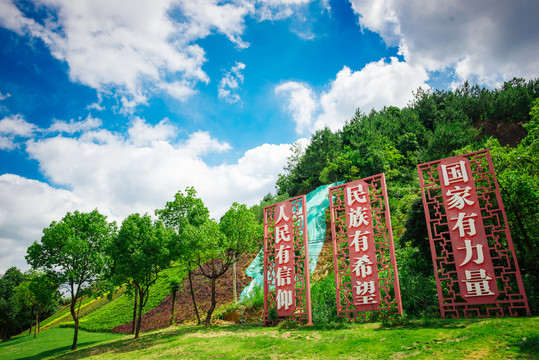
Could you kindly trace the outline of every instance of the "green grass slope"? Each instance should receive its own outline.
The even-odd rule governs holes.
[[[196,326],[171,327],[142,334],[140,339],[134,340],[132,336],[111,334],[80,332],[80,348],[72,353],[68,348],[73,334],[69,329],[57,328],[45,331],[37,340],[30,336],[24,336],[0,345],[0,359],[87,359],[152,359],[159,358],[210,359],[215,358],[238,359],[256,358],[263,359],[398,359],[402,358],[423,359],[535,359],[539,353],[539,317],[529,318],[477,319],[451,320],[418,320],[403,326],[387,328],[378,323],[345,325],[335,329],[325,326],[305,326],[294,328],[268,328],[252,325],[215,326],[207,328]]]
[[[132,321],[134,299],[122,289],[115,293],[111,300],[106,297],[91,298],[84,298],[80,307],[80,319],[79,323],[80,329],[90,331],[110,332],[115,327]],[[156,283],[151,286],[148,301],[142,313],[146,313],[160,304],[170,292],[169,285],[169,279],[174,278],[183,279],[186,274],[185,268],[176,266],[162,271]],[[70,313],[69,306],[62,308],[62,309],[41,323],[41,329],[48,329],[59,326],[62,327],[73,327],[74,323]]]
[[[57,328],[40,331],[36,339],[31,335],[20,335],[9,341],[0,344],[0,360],[17,359],[55,359],[61,354],[69,353],[72,345],[74,330],[69,328]],[[94,333],[83,331],[79,331],[78,344],[79,349],[85,349],[93,347],[104,342],[127,339],[128,335],[98,333]]]
[[[110,331],[115,327],[132,321],[134,300],[132,296],[128,296],[127,294],[123,294],[100,308],[98,311],[95,311],[82,318],[79,323],[81,329],[91,331]],[[147,312],[160,304],[170,292],[169,283],[170,278],[184,279],[186,272],[183,267],[174,267],[161,272],[159,277],[156,282],[151,286],[148,300],[143,310],[143,314]],[[68,325],[73,326],[72,321]]]

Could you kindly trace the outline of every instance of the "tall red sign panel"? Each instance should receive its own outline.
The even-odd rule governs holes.
[[[487,150],[477,152],[418,165],[418,169],[437,285],[441,315],[455,318],[477,316],[481,317],[494,316],[513,316],[530,314],[515,253],[489,151]]]
[[[373,316],[379,315],[390,316],[402,313],[402,308],[387,195],[384,173],[330,188],[329,193],[332,230],[334,263],[338,316],[354,320],[360,318],[367,319],[367,312]]]
[[[307,218],[306,200],[305,196],[299,196],[264,208],[264,325],[275,325],[280,321],[286,319],[293,319],[303,324],[312,324],[309,269]]]

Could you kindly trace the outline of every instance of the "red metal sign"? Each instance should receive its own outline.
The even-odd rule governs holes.
[[[490,154],[487,149],[464,155],[418,165],[418,169],[436,281],[441,314],[442,318],[505,316],[531,315],[529,309],[509,229]]]
[[[367,320],[367,311],[374,317],[378,315],[388,317],[402,313],[402,307],[391,225],[386,186],[384,173],[330,188],[329,192],[336,290],[338,316],[354,320],[360,319]]]
[[[302,324],[312,324],[309,267],[306,197],[300,196],[264,208],[264,322],[266,326],[275,325],[282,320],[293,319]]]
[[[372,213],[369,199],[368,184],[361,180],[345,184],[345,209],[347,216],[347,226],[350,266],[350,271],[351,283],[354,290],[352,293],[354,306],[360,311],[374,310],[378,307],[380,300],[380,296],[378,276],[378,269],[376,265],[376,254],[373,234]]]
[[[450,237],[454,254],[457,276],[459,280],[460,292],[467,303],[478,304],[492,303],[498,295],[498,291],[484,226],[474,182],[470,176],[471,172],[469,161],[462,156],[442,160],[438,166],[438,171],[441,176],[441,186],[449,229]]]
[[[276,303],[276,309],[279,316],[289,316],[293,315],[296,307],[294,292],[295,288],[294,245],[294,237],[292,233],[293,225],[292,204],[287,200],[276,205],[275,210],[277,217],[275,221],[275,247],[276,251],[275,262],[276,275],[275,273]]]

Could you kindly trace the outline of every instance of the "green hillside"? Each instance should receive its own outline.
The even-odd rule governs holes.
[[[0,360],[23,359],[154,359],[158,358],[211,359],[219,358],[234,359],[397,359],[405,358],[426,359],[535,359],[539,350],[539,320],[535,318],[517,318],[470,320],[420,320],[396,327],[386,327],[378,323],[346,325],[338,327],[316,326],[266,328],[258,326],[240,325],[215,326],[208,328],[194,326],[174,327],[143,333],[140,339],[134,340],[132,336],[113,334],[81,332],[79,350],[70,351],[70,331],[60,328],[48,330],[36,339],[30,336],[21,336],[9,342],[0,344]]]

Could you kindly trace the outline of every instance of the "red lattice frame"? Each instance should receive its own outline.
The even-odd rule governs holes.
[[[509,316],[517,316],[530,315],[530,312],[503,205],[490,153],[487,149],[463,155],[470,163],[482,215],[499,294],[496,300],[492,304],[473,305],[465,301],[460,292],[456,269],[455,259],[449,234],[448,220],[446,215],[438,170],[438,165],[441,160],[417,165],[422,193],[439,300],[439,304],[442,318]]]
[[[329,195],[332,229],[333,251],[336,291],[337,308],[338,316],[354,321],[360,321],[375,320],[381,317],[390,318],[402,313],[402,306],[391,224],[385,177],[383,173],[362,179],[368,184],[369,200],[371,206],[373,230],[376,253],[376,259],[380,288],[380,303],[377,309],[373,311],[358,311],[353,303],[352,294],[353,289],[350,279],[350,263],[345,206],[345,188],[347,184],[336,186],[329,189]]]
[[[293,316],[279,316],[271,309],[276,309],[276,294],[275,287],[276,283],[275,274],[275,259],[276,255],[275,242],[275,224],[276,204],[271,205],[264,208],[264,326],[276,326],[280,321],[287,320],[294,320],[301,324],[312,325],[312,319],[310,289],[309,258],[308,249],[307,216],[307,208],[305,195],[288,200],[292,203],[293,228],[294,244],[293,258],[296,277],[295,295],[296,305],[296,310]]]

